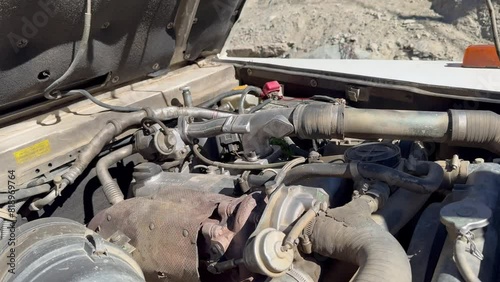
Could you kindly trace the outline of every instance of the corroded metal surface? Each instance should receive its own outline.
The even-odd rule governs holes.
[[[89,228],[96,230],[105,238],[109,238],[116,230],[120,230],[131,239],[130,244],[137,249],[131,255],[139,264],[143,270],[147,281],[198,281],[198,252],[197,247],[198,233],[201,227],[201,223],[208,219],[217,208],[220,202],[234,199],[226,196],[215,194],[209,194],[186,189],[163,189],[153,196],[148,198],[136,198],[124,201],[98,214],[89,224]]]

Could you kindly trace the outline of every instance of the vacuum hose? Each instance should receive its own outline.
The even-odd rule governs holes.
[[[436,191],[440,185],[444,176],[444,172],[441,166],[433,162],[422,161],[417,163],[416,170],[422,177],[411,175],[406,173],[386,166],[369,163],[348,163],[344,164],[328,163],[319,163],[302,165],[292,169],[288,174],[284,182],[287,186],[299,180],[314,177],[327,177],[354,178],[358,176],[363,178],[376,180],[414,192],[422,194],[427,194]]]

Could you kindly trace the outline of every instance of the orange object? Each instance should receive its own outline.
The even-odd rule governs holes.
[[[462,66],[470,68],[500,68],[500,59],[499,59],[494,45],[470,45],[466,50],[464,55],[463,62]]]

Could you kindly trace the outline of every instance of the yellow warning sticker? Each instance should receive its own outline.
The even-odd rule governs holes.
[[[44,140],[30,146],[14,152],[13,154],[15,159],[18,164],[22,164],[31,161],[48,154],[51,152],[51,149],[49,140]]]
[[[232,89],[232,90],[237,91],[246,89],[248,86],[249,85],[240,85],[242,86],[238,86]]]

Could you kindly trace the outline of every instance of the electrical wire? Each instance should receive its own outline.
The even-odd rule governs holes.
[[[129,107],[111,105],[103,102],[94,97],[94,96],[87,91],[83,89],[79,89],[77,90],[72,90],[67,93],[64,94],[60,97],[65,97],[78,94],[83,96],[85,97],[94,103],[99,106],[113,111],[120,112],[134,112],[142,110],[141,108]]]
[[[92,13],[91,0],[87,0],[86,10],[84,22],[84,28],[78,51],[69,67],[63,75],[56,80],[44,90],[44,94],[45,98],[53,100],[61,98],[60,93],[56,96],[53,95],[53,91],[63,84],[67,79],[69,77],[75,72],[76,68],[84,59],[88,49],[90,34],[92,18]]]
[[[149,122],[152,122],[158,124],[166,135],[169,131],[169,128],[160,120],[157,118],[151,117],[147,116],[149,117],[144,117],[141,121],[142,126],[146,129],[151,132],[148,125],[147,127],[147,123]]]
[[[287,164],[289,162],[284,162],[265,164],[262,165],[258,164],[229,164],[213,161],[207,158],[201,154],[200,150],[200,146],[196,143],[193,147],[193,152],[199,160],[200,160],[206,164],[215,166],[228,169],[234,169],[251,170],[255,170],[271,168],[281,167]]]

